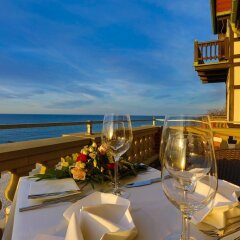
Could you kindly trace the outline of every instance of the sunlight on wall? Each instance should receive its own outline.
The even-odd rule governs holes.
[[[240,103],[239,105],[240,101],[240,89],[236,89],[234,92],[234,103],[235,101],[234,108],[234,121],[240,121]]]

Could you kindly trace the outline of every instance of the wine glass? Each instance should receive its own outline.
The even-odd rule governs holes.
[[[177,116],[171,115],[166,115],[164,121],[162,135],[161,139],[160,154],[160,160],[162,161],[168,139],[170,134],[175,133],[187,133],[200,134],[206,136],[212,137],[212,130],[209,116],[207,115],[175,115]]]
[[[208,205],[210,207],[211,203],[215,196],[218,184],[216,163],[212,141],[212,138],[208,136],[200,134],[186,133],[179,132],[170,134],[166,146],[163,160],[162,175],[162,184],[163,190],[169,201],[181,211],[183,216],[182,230],[182,234],[174,234],[167,237],[167,239],[179,239],[184,240],[195,239],[190,237],[189,224],[193,214]]]
[[[130,148],[132,141],[133,137],[132,132],[132,127],[130,117],[128,114],[123,115],[109,114],[105,114],[104,116],[102,132],[101,139],[102,137],[102,143],[107,145],[113,157],[115,163],[114,166],[114,187],[113,194],[118,195],[120,195],[124,197],[127,197],[127,193],[125,192],[121,189],[119,189],[118,174],[118,163],[121,156]]]

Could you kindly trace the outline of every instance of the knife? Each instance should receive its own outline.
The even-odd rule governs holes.
[[[82,191],[80,190],[67,190],[69,191],[56,192],[48,193],[38,194],[28,195],[28,199],[35,199],[47,197],[57,196],[61,197],[59,196],[67,196],[73,194],[79,193]]]
[[[135,182],[127,184],[127,185],[124,186],[128,188],[134,187],[138,187],[152,184],[153,183],[160,182],[161,180],[161,178],[155,178],[151,179],[140,181]]]
[[[89,195],[90,193],[85,194],[81,195],[83,193],[81,192],[73,194],[67,196],[58,198],[56,199],[52,199],[46,200],[42,203],[35,205],[19,208],[19,212],[22,212],[32,210],[38,209],[46,207],[57,204],[57,203],[66,202],[71,202],[79,200]]]

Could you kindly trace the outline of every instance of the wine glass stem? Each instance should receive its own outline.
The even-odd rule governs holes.
[[[189,222],[191,219],[191,217],[187,216],[189,215],[182,214],[182,233],[181,240],[189,240],[190,238],[190,231]]]
[[[119,189],[118,182],[119,184],[118,177],[118,163],[119,157],[115,157],[114,172],[114,193],[115,195],[119,195],[119,191],[118,187]]]

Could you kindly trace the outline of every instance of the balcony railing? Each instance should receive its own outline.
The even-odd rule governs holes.
[[[201,64],[213,62],[220,62],[226,60],[228,60],[229,56],[229,40],[228,38],[224,38],[226,39],[212,41],[202,42],[195,41],[194,44],[194,63],[197,64]]]
[[[89,121],[73,122],[62,122],[44,123],[35,123],[17,124],[0,124],[0,130],[11,129],[30,128],[38,128],[53,127],[68,126],[85,125],[87,128],[87,134],[92,134],[93,132],[93,125],[96,124],[102,124],[102,121],[95,121],[87,120]],[[152,122],[152,125],[156,125],[156,118],[154,117],[151,118],[153,119],[134,119],[130,120],[134,123],[137,122]],[[158,121],[164,121],[164,119],[158,119]]]

